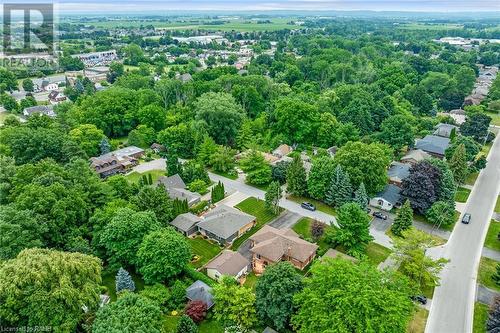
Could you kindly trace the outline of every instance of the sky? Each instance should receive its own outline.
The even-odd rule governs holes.
[[[176,0],[63,0],[57,0],[58,7],[61,12],[93,12],[97,14],[107,12],[154,12],[158,14],[168,14],[168,11],[251,11],[291,10],[298,11],[354,11],[358,10],[379,11],[441,12],[484,12],[500,11],[500,0],[369,0],[276,0],[272,1],[260,0],[187,0],[182,1]],[[10,0],[9,3],[21,3],[50,2],[50,0]]]

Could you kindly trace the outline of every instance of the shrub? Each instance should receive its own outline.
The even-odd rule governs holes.
[[[200,322],[206,317],[207,309],[207,304],[204,302],[200,300],[195,300],[197,301],[191,301],[187,303],[185,310],[185,314],[189,316],[195,323],[199,323]]]

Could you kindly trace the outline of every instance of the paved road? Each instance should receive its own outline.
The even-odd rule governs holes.
[[[474,303],[476,287],[477,272],[484,241],[493,211],[494,206],[500,189],[500,140],[496,139],[489,156],[487,166],[480,174],[465,206],[465,211],[471,213],[472,217],[471,223],[467,225],[458,222],[448,242],[443,248],[442,255],[450,260],[441,273],[441,285],[437,287],[434,293],[432,304],[426,327],[426,333],[467,333],[472,332]]]

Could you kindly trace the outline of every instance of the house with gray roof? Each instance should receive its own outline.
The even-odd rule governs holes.
[[[188,237],[196,233],[198,228],[197,227],[197,223],[201,221],[201,218],[191,213],[185,213],[179,215],[170,223],[174,228],[185,236]]]
[[[401,186],[402,185],[402,181],[408,177],[410,172],[410,165],[408,164],[397,162],[392,162],[387,172],[387,174],[389,178],[389,182],[397,186]]]
[[[420,149],[414,149],[409,151],[406,155],[401,158],[401,162],[404,163],[409,164],[411,165],[416,164],[424,160],[431,158],[431,156],[427,153]]]
[[[222,204],[205,214],[202,221],[198,222],[198,231],[202,234],[213,240],[218,242],[222,245],[227,245],[232,243],[236,239],[249,230],[256,224],[256,217],[243,212],[235,208]]]
[[[169,195],[172,199],[186,200],[188,202],[188,206],[191,206],[201,201],[201,196],[197,193],[189,191],[186,185],[182,179],[177,173],[175,175],[167,177],[163,176],[158,179],[157,185],[162,184]]]
[[[238,252],[233,251],[229,250],[224,250],[217,256],[205,265],[207,271],[207,275],[215,280],[220,281],[223,276],[229,276],[234,277],[237,281],[244,276],[248,271],[250,261]]]
[[[36,106],[28,107],[23,110],[23,115],[27,118],[35,114],[45,115],[52,118],[56,117],[56,112],[55,114],[53,105],[38,105]]]
[[[205,283],[199,280],[197,280],[190,286],[186,290],[186,298],[191,301],[203,301],[206,305],[209,310],[214,304],[212,292],[212,288]]]
[[[381,209],[386,211],[390,211],[393,208],[397,206],[401,203],[402,197],[400,193],[401,189],[397,186],[392,184],[387,184],[384,190],[380,192],[372,198],[370,200],[370,205]]]
[[[450,146],[450,138],[441,137],[436,135],[428,135],[421,139],[416,140],[415,148],[420,149],[437,158],[443,159],[446,149]]]
[[[433,134],[438,136],[446,138],[450,138],[453,132],[458,133],[459,128],[456,126],[451,124],[441,123],[435,127],[435,130]]]
[[[143,156],[144,150],[140,148],[134,146],[131,146],[116,150],[106,154],[101,155],[97,157],[91,157],[90,159],[91,165],[98,174],[103,178],[119,173],[125,173],[131,169],[134,166],[138,164],[138,159]]]

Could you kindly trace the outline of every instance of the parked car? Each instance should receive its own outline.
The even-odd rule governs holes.
[[[374,217],[379,218],[385,220],[387,220],[388,217],[386,217],[388,216],[380,212],[376,211],[375,211],[373,214]]]
[[[307,210],[314,211],[316,210],[316,208],[312,203],[306,202],[302,202],[301,205],[301,207]]]
[[[462,223],[467,224],[469,224],[471,219],[471,214],[469,213],[465,213],[463,217],[462,218]]]
[[[416,296],[412,296],[411,298],[414,302],[418,302],[424,305],[427,303],[427,300],[426,296],[422,295],[414,295]]]
[[[366,213],[369,213],[367,214],[371,213],[371,209],[367,207],[366,209]]]

